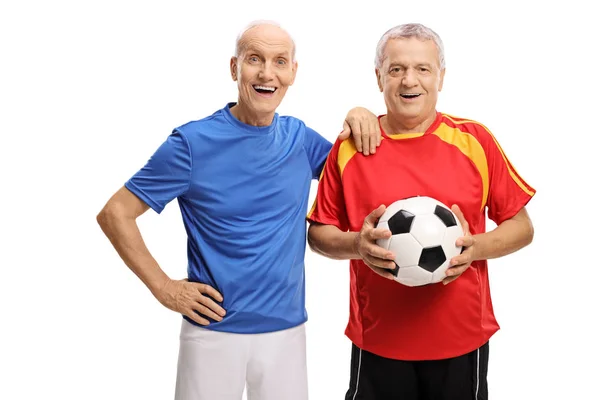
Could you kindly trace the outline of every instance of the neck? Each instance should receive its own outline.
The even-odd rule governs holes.
[[[242,103],[238,102],[238,103],[229,109],[234,117],[243,123],[253,126],[268,126],[272,123],[274,116],[275,112],[273,112],[258,114],[247,107]]]
[[[389,112],[388,109],[388,114],[381,118],[382,126],[385,132],[391,134],[414,133],[420,133],[424,132],[432,125],[436,118],[437,114],[435,110],[424,119],[421,117],[407,119]]]

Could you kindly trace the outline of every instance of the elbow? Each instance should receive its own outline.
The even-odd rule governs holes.
[[[308,245],[311,251],[312,251],[319,254],[321,253],[318,251],[316,245],[315,247],[314,237],[313,232],[314,234],[313,225],[311,224],[308,229],[307,240]]]
[[[118,207],[113,204],[109,201],[103,208],[96,216],[96,220],[103,232],[107,233],[110,229],[110,227],[114,225],[116,221],[118,221],[121,217]]]
[[[106,209],[106,207],[105,207],[96,215],[96,220],[99,226],[104,230],[107,225],[108,224],[109,214]]]
[[[527,226],[527,230],[526,241],[525,245],[528,245],[532,243],[534,236],[534,229],[533,225],[530,220]]]

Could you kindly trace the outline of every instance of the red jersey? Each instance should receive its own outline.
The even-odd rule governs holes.
[[[396,200],[414,196],[430,196],[449,206],[456,203],[464,213],[472,234],[485,233],[485,211],[497,225],[514,216],[527,204],[535,192],[516,172],[492,134],[483,124],[438,113],[435,121],[424,133],[388,135],[381,128],[383,139],[376,154],[366,157],[356,151],[352,140],[337,141],[330,152],[319,185],[316,199],[307,219],[317,222],[336,226],[343,231],[359,231],[366,216],[381,204],[388,206]],[[377,275],[360,260],[350,260],[350,314],[346,334],[357,347],[387,358],[406,360],[432,360],[460,356],[481,347],[500,328],[493,313],[486,260],[476,261],[456,280],[449,285],[437,284],[415,287],[409,287]]]

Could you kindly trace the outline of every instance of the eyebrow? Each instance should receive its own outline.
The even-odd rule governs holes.
[[[422,63],[418,63],[414,66],[419,67],[424,67],[433,68],[433,64],[428,63],[424,63],[420,62]],[[408,65],[406,63],[398,62],[391,62],[389,65],[390,68],[396,66],[404,66]]]
[[[262,54],[265,52],[264,51],[256,47],[253,46],[249,46],[245,48],[245,53],[248,54]],[[275,57],[290,58],[291,58],[291,51],[287,50],[275,54]]]

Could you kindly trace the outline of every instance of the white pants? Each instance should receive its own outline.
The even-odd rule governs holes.
[[[280,331],[260,334],[238,334],[212,331],[192,324],[183,319],[181,331],[175,400],[241,400],[245,386],[248,400],[308,400],[306,356],[306,336],[304,324],[296,327]]]

